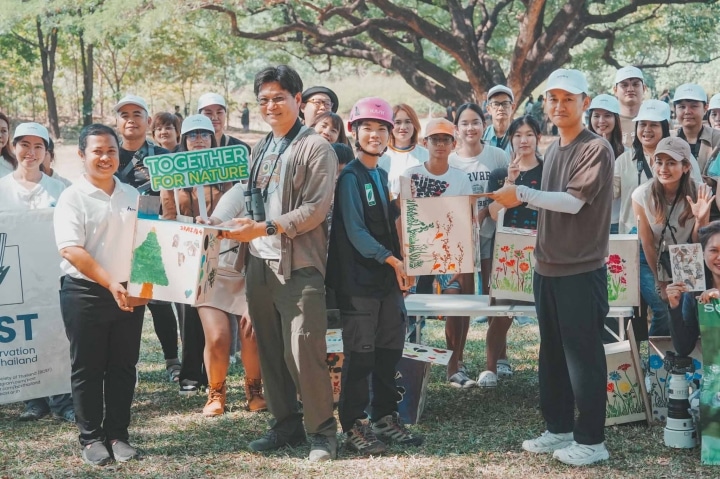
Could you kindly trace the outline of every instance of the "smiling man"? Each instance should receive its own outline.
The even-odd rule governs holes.
[[[256,221],[245,218],[234,220],[237,226],[228,236],[250,244],[247,264],[246,289],[249,311],[257,339],[268,410],[273,416],[270,429],[265,436],[250,443],[250,450],[262,452],[305,442],[306,430],[311,443],[309,460],[324,461],[336,457],[337,445],[332,393],[327,371],[325,337],[327,326],[324,279],[327,253],[327,215],[332,200],[337,172],[337,158],[330,144],[312,129],[302,125],[298,117],[301,100],[302,82],[296,71],[284,65],[264,69],[255,76],[254,89],[262,118],[273,131],[257,144],[252,154],[249,187],[256,197],[254,216],[258,217],[263,209],[265,221]],[[303,412],[298,408],[297,393],[303,400]]]
[[[678,136],[690,144],[692,155],[696,158],[702,174],[706,174],[709,158],[714,149],[720,144],[720,131],[703,124],[703,118],[708,108],[706,92],[699,84],[685,83],[676,89],[673,101],[676,117],[681,127],[678,132]]]
[[[620,104],[620,120],[623,138],[623,145],[627,147],[632,147],[633,142],[635,135],[633,120],[637,115],[643,100],[646,88],[644,82],[644,77],[643,73],[639,68],[632,66],[627,66],[617,70],[614,82],[613,91]]]
[[[217,145],[220,147],[238,145],[244,145],[250,152],[250,146],[244,142],[234,137],[225,134],[225,130],[227,119],[227,103],[223,96],[216,93],[206,93],[201,95],[198,101],[198,113],[208,117],[211,121],[214,129]]]
[[[608,254],[614,156],[610,143],[582,127],[582,114],[590,105],[587,80],[581,71],[561,69],[550,74],[546,88],[546,112],[558,129],[560,137],[546,150],[540,191],[523,186],[506,185],[491,196],[506,208],[525,203],[539,209],[535,272],[533,286],[541,339],[538,371],[541,409],[548,428],[539,438],[523,441],[523,449],[536,453],[553,453],[553,457],[566,464],[581,466],[610,458],[604,442],[606,363],[601,337],[604,320],[609,310],[605,258]],[[575,407],[580,414],[575,420]]]
[[[488,143],[493,146],[510,153],[511,149],[509,138],[507,138],[507,131],[512,120],[514,108],[514,96],[512,90],[506,86],[502,85],[497,85],[488,90],[488,110],[492,119],[492,123],[485,131],[483,135],[483,141]]]

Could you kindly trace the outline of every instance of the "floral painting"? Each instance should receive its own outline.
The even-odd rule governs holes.
[[[628,340],[605,345],[605,350],[607,365],[606,390],[607,396],[605,425],[618,424],[642,420],[647,420],[640,380],[632,363],[632,357],[630,345]]]
[[[606,261],[608,289],[608,300],[612,302],[616,300],[627,292],[627,271],[626,264],[627,260],[623,259],[619,254],[611,254]]]

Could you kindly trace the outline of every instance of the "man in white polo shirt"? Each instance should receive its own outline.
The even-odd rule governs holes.
[[[617,70],[614,82],[613,91],[620,104],[620,112],[619,112],[623,137],[623,145],[631,148],[635,135],[633,120],[637,115],[642,104],[645,91],[644,77],[643,73],[639,68],[632,66],[627,66]]]
[[[677,87],[673,100],[673,105],[677,119],[681,127],[678,132],[678,136],[690,144],[692,155],[696,158],[702,174],[706,174],[709,159],[714,149],[720,145],[720,131],[703,124],[703,118],[708,108],[706,92],[699,84],[687,83]]]

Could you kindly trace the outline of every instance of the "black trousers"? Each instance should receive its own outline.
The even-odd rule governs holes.
[[[187,380],[196,382],[202,385],[207,385],[208,381],[206,371],[204,367],[204,356],[205,338],[201,320],[197,309],[188,305],[176,303],[179,318],[182,344],[182,352],[181,369],[179,377],[180,381]]]
[[[539,361],[540,406],[549,431],[553,433],[574,433],[574,440],[580,444],[594,445],[604,441],[604,426],[606,414],[606,392],[607,368],[603,345],[601,340],[604,320],[609,310],[607,291],[607,278],[606,267],[589,272],[568,276],[554,277],[542,276],[535,272],[533,286],[541,339]],[[577,420],[574,415],[576,406],[578,411]]]
[[[80,431],[79,441],[84,446],[93,442],[117,439],[127,441],[129,437],[130,412],[136,381],[136,365],[138,361],[143,321],[144,307],[136,307],[133,312],[124,312],[119,309],[112,295],[108,290],[93,282],[66,276],[61,280],[60,304],[67,337],[70,343],[71,375],[71,387],[77,425]]]
[[[163,350],[164,359],[174,359],[178,358],[178,330],[176,317],[171,303],[162,301],[152,301],[147,305],[153,319],[154,330]]]

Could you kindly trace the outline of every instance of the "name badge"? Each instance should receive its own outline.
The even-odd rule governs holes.
[[[376,204],[374,193],[372,186],[369,182],[365,186],[366,198],[369,206],[375,206]]]

